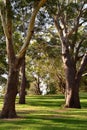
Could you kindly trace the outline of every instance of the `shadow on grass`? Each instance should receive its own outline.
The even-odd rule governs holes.
[[[64,96],[65,95],[61,95],[55,96],[57,95],[48,95],[44,96],[33,96],[27,97],[27,101],[26,99],[27,103],[28,104],[32,106],[38,106],[51,107],[59,107],[64,104],[64,99],[65,101]],[[87,98],[86,94],[85,92],[85,94],[81,94],[80,96],[81,102],[81,107],[83,108],[87,108],[87,100],[86,96]]]
[[[28,96],[27,99],[32,99],[30,100],[35,99],[33,100],[42,99],[48,99],[46,100],[51,99],[64,99],[64,95],[38,95],[40,96],[36,95],[34,96]]]
[[[1,128],[8,130],[9,129],[8,127],[10,126],[10,130],[13,129],[19,130],[18,129],[24,130],[22,129],[27,130],[78,130],[76,129],[81,130],[87,130],[87,120],[81,120],[72,118],[58,117],[59,116],[54,117],[49,115],[32,115],[34,116],[29,116],[26,118],[22,120],[22,119],[16,121],[16,120],[14,121],[10,120],[12,121],[7,121],[7,124],[6,124],[5,125],[5,121],[0,121],[0,130],[1,130]],[[3,126],[2,128],[2,124],[3,122]],[[7,125],[7,127],[5,126]]]
[[[87,108],[87,102],[83,102],[85,101],[81,102],[81,107],[83,108]]]
[[[53,96],[50,95],[46,96],[38,96],[28,97],[26,101],[27,103],[28,104],[32,106],[42,106],[47,107],[45,106],[50,107],[56,107],[61,106],[64,102],[64,97],[62,95],[58,96]],[[29,99],[30,97],[30,101]]]
[[[49,107],[59,107],[65,102],[61,100],[59,101],[54,101],[56,102],[49,100],[51,101],[45,101],[43,100],[41,101],[37,100],[39,101],[34,102],[36,101],[30,101],[26,103],[32,106],[36,106]]]
[[[23,118],[18,119],[4,120],[0,120],[0,130],[13,130],[11,129],[18,130],[52,130],[87,130],[87,117],[81,119],[82,115],[84,114],[86,116],[86,108],[84,111],[79,109],[67,109],[69,110],[64,109],[59,111],[60,106],[64,103],[64,97],[60,95],[58,96],[54,96],[50,95],[48,96],[31,96],[27,98],[27,105],[25,109],[24,109],[22,105],[20,106],[25,110],[20,110],[20,107],[18,110],[18,115],[19,115]],[[85,99],[84,101],[83,98],[81,104],[83,107],[87,107],[87,103]],[[40,107],[39,109],[35,109],[36,107]],[[31,105],[31,110],[27,108],[30,107]],[[32,109],[33,106],[33,111]],[[43,106],[43,110],[42,108]],[[80,114],[80,118],[79,116]]]

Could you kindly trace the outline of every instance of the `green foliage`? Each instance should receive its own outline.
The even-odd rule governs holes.
[[[0,0],[0,10],[4,7],[4,3],[3,0]]]
[[[85,91],[86,93],[87,91],[87,74],[84,74],[82,77],[81,86],[81,90]]]
[[[48,90],[47,94],[57,94],[57,88],[55,87],[55,83],[50,82],[48,85],[48,88],[47,92]]]

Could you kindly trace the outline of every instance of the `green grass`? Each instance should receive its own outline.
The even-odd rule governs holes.
[[[61,106],[64,102],[64,98],[62,95],[48,96],[28,96],[26,99],[26,104],[24,105],[19,105],[17,102],[18,102],[18,98],[16,103],[16,108],[17,114],[22,118],[14,119],[1,119],[0,122],[0,130],[87,130],[87,95],[86,93],[82,93],[84,94],[81,94],[81,104],[82,108],[80,109],[65,109],[62,107]],[[2,107],[2,99],[0,99],[0,111]]]

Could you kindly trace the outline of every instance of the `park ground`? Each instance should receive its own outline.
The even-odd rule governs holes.
[[[80,96],[81,100],[81,104],[82,108],[80,109],[67,109],[63,108],[64,100],[64,96],[60,94],[58,95],[39,96],[27,96],[26,99],[26,104],[24,105],[19,105],[18,102],[18,98],[17,96],[16,105],[16,110],[19,117],[20,118],[14,119],[0,119],[0,130],[87,130],[87,93],[85,92],[86,93],[81,93]],[[0,112],[2,107],[3,102],[3,98],[0,98]]]

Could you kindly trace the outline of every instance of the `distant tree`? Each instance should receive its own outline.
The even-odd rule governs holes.
[[[31,76],[33,73],[35,77],[36,74],[37,76],[36,78],[32,77],[33,81],[30,82],[32,82],[38,81],[38,76],[41,81],[40,82],[44,82],[46,86],[46,88],[47,86],[49,90],[49,94],[50,92],[53,93],[51,92],[55,93],[59,93],[57,92],[62,91],[64,94],[64,87],[65,81],[63,75],[64,72],[63,71],[61,63],[60,54],[61,49],[58,43],[57,38],[56,40],[54,36],[51,36],[52,34],[51,35],[47,29],[45,33],[44,31],[44,34],[43,36],[43,34],[39,36],[38,31],[34,36],[34,38],[31,45],[29,46],[29,50],[27,52],[27,68],[26,66],[27,71],[26,74],[27,72],[27,77],[28,79],[31,72]],[[49,37],[49,42],[45,41],[48,39],[46,38]],[[41,30],[39,27],[40,30],[38,30],[42,32],[45,30]],[[44,41],[44,35],[47,35],[45,37],[45,39]],[[30,91],[32,86],[33,88],[33,85],[31,85],[30,89]],[[52,90],[52,86],[53,88],[55,91]],[[39,38],[40,36],[40,40]],[[58,54],[59,52],[59,56]],[[29,70],[29,74],[28,72]],[[39,82],[37,82],[35,82],[37,83]],[[34,83],[30,83],[32,84]],[[50,30],[51,32],[51,29]]]

